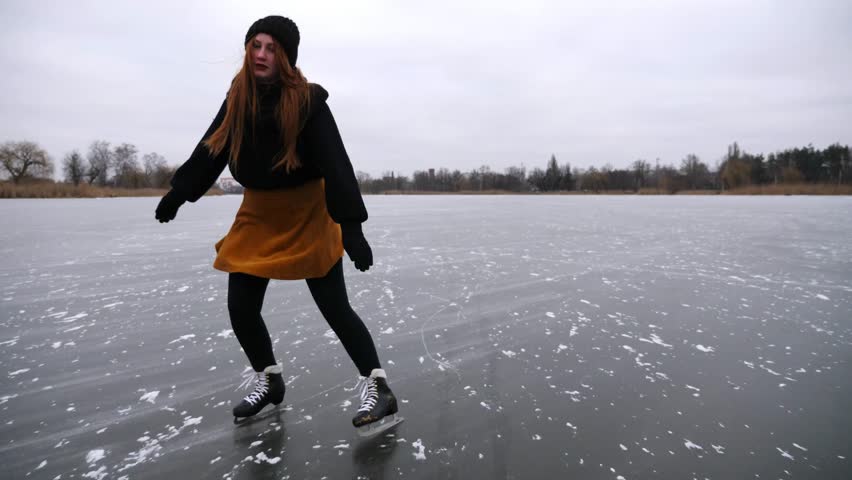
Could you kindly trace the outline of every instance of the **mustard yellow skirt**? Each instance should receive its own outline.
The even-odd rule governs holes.
[[[217,255],[213,265],[216,269],[228,272],[240,272],[271,279],[290,280],[323,277],[343,255],[341,227],[331,219],[327,211],[323,178],[296,187],[277,190],[261,190],[245,189],[243,199],[233,224],[226,236],[215,244]]]

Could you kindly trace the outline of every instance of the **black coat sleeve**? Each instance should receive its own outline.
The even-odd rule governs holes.
[[[311,102],[311,112],[300,135],[306,149],[310,161],[318,167],[325,180],[325,191],[327,208],[330,216],[336,223],[353,226],[365,222],[368,216],[353,168],[342,141],[337,125],[325,100],[327,94],[321,87],[314,85],[314,95]]]
[[[203,142],[211,136],[222,123],[225,118],[227,98],[222,104],[216,116],[188,159],[177,169],[170,182],[173,189],[183,198],[194,203],[210,189],[227,164],[229,149],[227,145],[219,155],[213,156]]]

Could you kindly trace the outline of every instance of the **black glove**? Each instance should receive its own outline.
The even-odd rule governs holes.
[[[364,273],[373,263],[373,258],[372,251],[362,232],[361,223],[348,223],[341,224],[343,247],[346,252],[354,263],[356,268]]]
[[[177,212],[180,206],[186,201],[179,193],[172,189],[161,199],[155,211],[155,218],[162,223],[168,222],[175,218]]]

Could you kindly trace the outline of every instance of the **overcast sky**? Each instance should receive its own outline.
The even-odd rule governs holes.
[[[852,0],[564,1],[410,2],[390,1],[57,1],[1,0],[0,5],[0,141],[33,140],[47,150],[59,166],[64,155],[75,148],[84,153],[93,140],[136,144],[141,154],[156,151],[176,166],[186,160],[214,116],[242,59],[244,33],[255,19],[272,13],[292,17],[303,35],[297,63],[310,81],[322,84],[331,94],[329,101],[355,169],[378,175],[390,169],[407,175],[429,167],[467,170],[486,164],[498,172],[509,166],[544,167],[551,154],[575,167],[627,166],[639,158],[676,165],[691,152],[712,166],[734,140],[748,152],[763,153],[812,143],[819,149],[833,143],[852,144]]]

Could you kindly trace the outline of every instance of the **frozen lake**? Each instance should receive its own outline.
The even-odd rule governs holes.
[[[158,198],[0,200],[0,458],[5,478],[225,478],[478,478],[551,479],[744,478],[852,479],[852,197],[368,196],[365,232],[377,261],[368,273],[357,272],[346,257],[345,270],[351,303],[371,331],[406,421],[386,435],[362,441],[349,422],[357,407],[356,370],[314,306],[304,282],[271,282],[263,312],[288,384],[285,409],[248,425],[233,426],[230,409],[247,391],[235,391],[248,364],[230,328],[226,305],[227,274],[212,269],[213,244],[228,230],[241,197],[227,195],[185,205],[171,224],[160,224],[152,217]]]

